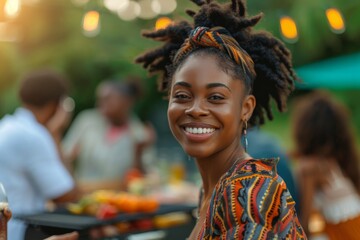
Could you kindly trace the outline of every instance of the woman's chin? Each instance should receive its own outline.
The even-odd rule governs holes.
[[[210,155],[208,151],[202,150],[198,148],[192,148],[194,147],[186,148],[188,147],[183,147],[183,149],[186,153],[188,155],[192,158],[197,159],[201,159],[208,158]]]

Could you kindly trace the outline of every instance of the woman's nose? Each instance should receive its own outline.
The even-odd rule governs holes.
[[[196,117],[205,116],[208,114],[208,110],[205,103],[201,100],[194,100],[185,111],[186,114],[196,118]]]

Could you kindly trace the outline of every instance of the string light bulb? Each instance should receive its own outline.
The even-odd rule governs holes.
[[[141,8],[138,2],[134,1],[129,1],[127,5],[124,8],[118,9],[117,14],[119,17],[121,19],[125,21],[130,21],[136,19],[139,15],[141,11]]]
[[[100,31],[100,15],[98,11],[92,10],[87,12],[86,12],[83,18],[83,29],[84,35],[88,36],[89,37],[93,37],[97,35]]]
[[[297,41],[298,39],[298,32],[297,27],[295,22],[291,17],[287,16],[284,16],[280,18],[280,28],[282,35],[285,39],[287,41],[293,43]]]
[[[160,7],[160,14],[169,14],[173,12],[176,8],[177,7],[177,3],[176,0],[153,0],[153,4],[158,4]]]
[[[11,18],[15,17],[19,14],[20,8],[20,0],[7,0],[4,7],[4,11],[6,15],[6,16]]]
[[[344,32],[345,30],[345,26],[344,19],[340,11],[336,8],[329,8],[325,11],[327,19],[327,20],[329,24],[330,28],[334,33],[338,33],[339,34]]]
[[[166,17],[161,17],[157,19],[155,26],[155,30],[164,29],[170,25],[171,23],[172,25],[172,20],[170,18]]]

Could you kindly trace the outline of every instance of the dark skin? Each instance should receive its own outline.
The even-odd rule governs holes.
[[[12,215],[12,213],[8,207],[6,207],[3,209],[3,213],[6,218],[7,222],[8,221],[11,219]]]
[[[221,70],[218,66],[218,61],[213,55],[203,54],[189,56],[174,75],[169,98],[168,116],[169,124],[173,134],[181,145],[186,153],[194,158],[199,169],[202,179],[204,192],[202,204],[199,210],[199,220],[192,232],[189,239],[196,239],[203,224],[209,204],[213,190],[222,175],[238,160],[249,158],[240,144],[240,140],[243,127],[243,122],[249,119],[255,107],[256,102],[254,96],[245,94],[245,90],[244,83]],[[203,129],[198,131],[204,131],[201,134],[195,133],[193,129]]]
[[[114,126],[120,127],[126,125],[128,120],[129,113],[132,106],[132,100],[127,97],[120,94],[110,86],[105,84],[100,84],[96,92],[97,96],[97,102],[98,108],[102,115]],[[82,194],[87,194],[99,189],[110,189],[123,190],[124,186],[120,183],[122,179],[118,179],[114,180],[94,181],[78,181],[78,188]],[[73,170],[73,162],[77,157],[79,153],[76,148],[70,155],[66,156],[66,162],[72,172]]]
[[[57,110],[58,106],[58,103],[54,101],[53,102],[45,103],[44,105],[40,106],[35,106],[30,104],[24,103],[23,104],[24,107],[33,113],[37,121],[42,125],[46,126],[48,122],[50,122],[52,118],[55,114]]]
[[[120,93],[111,86],[106,84],[101,84],[97,90],[97,103],[99,110],[102,114],[112,125],[120,127],[126,124],[129,118],[132,108],[134,104],[134,99],[131,97]]]
[[[124,93],[122,93],[117,90],[111,85],[106,83],[101,83],[98,87],[96,91],[97,103],[97,107],[100,112],[109,123],[111,126],[118,127],[127,127],[135,101],[135,98]],[[89,193],[101,189],[106,189],[125,190],[124,179],[110,179],[112,180],[94,181],[83,181],[79,182],[79,187],[83,193]],[[156,134],[151,125],[147,125],[146,128],[148,138],[141,142],[136,143],[133,162],[133,168],[137,169],[144,172],[142,161],[142,156],[144,149],[152,144],[155,140]],[[79,153],[75,151],[68,158],[70,162],[74,161]]]
[[[98,109],[107,120],[114,126],[120,127],[127,124],[128,121],[135,103],[135,97],[132,97],[125,94],[121,94],[110,85],[104,83],[100,84],[97,90],[97,101]],[[140,170],[140,171],[144,171],[143,167],[142,160],[141,160],[144,149],[149,146],[155,142],[156,135],[155,131],[151,125],[147,124],[145,127],[148,135],[148,139],[143,142],[138,142],[135,148],[134,159],[134,163],[133,167]]]

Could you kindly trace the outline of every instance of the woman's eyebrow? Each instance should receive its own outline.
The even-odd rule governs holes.
[[[192,85],[186,82],[177,82],[173,85],[176,86],[178,85],[183,86],[189,88],[193,87],[191,86]]]
[[[207,84],[206,88],[211,89],[209,88],[223,87],[227,89],[231,92],[231,90],[227,85],[220,83],[210,83],[208,84]]]

